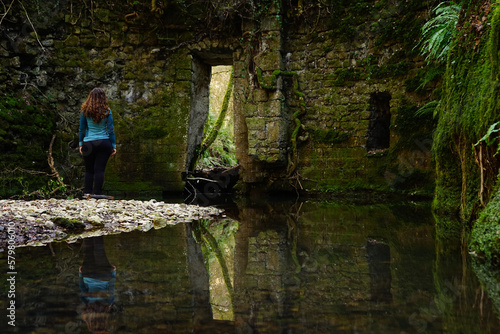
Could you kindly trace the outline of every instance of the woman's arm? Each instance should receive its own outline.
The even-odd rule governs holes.
[[[113,150],[111,155],[114,155],[116,152],[116,142],[114,130],[114,128],[113,119],[112,114],[110,109],[108,116],[108,118],[106,126],[107,134],[108,132],[109,136],[112,146]]]
[[[86,118],[81,111],[80,116],[79,135],[79,141],[80,153],[82,153],[81,150],[81,146],[82,148],[84,138],[86,133],[88,129],[87,119]]]

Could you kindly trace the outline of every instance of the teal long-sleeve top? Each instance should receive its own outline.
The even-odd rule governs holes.
[[[88,277],[84,277],[82,273],[79,273],[79,285],[81,292],[80,298],[82,302],[87,303],[92,303],[98,301],[104,302],[112,305],[114,301],[114,291],[115,283],[116,271],[113,271],[110,280],[106,281]]]
[[[109,112],[106,116],[101,122],[97,123],[94,122],[91,117],[85,117],[81,111],[80,115],[79,138],[79,146],[83,146],[83,142],[93,141],[94,140],[110,139],[113,149],[116,149],[116,144],[114,130],[113,120],[111,110]]]

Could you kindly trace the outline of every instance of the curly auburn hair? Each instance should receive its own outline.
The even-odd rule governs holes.
[[[103,120],[108,112],[109,108],[105,92],[102,88],[94,88],[89,94],[85,102],[82,104],[81,109],[85,117],[91,117],[94,123],[98,123]]]

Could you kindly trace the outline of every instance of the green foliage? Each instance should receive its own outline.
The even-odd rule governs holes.
[[[434,62],[441,63],[446,61],[451,44],[456,32],[456,27],[461,8],[460,5],[450,1],[440,3],[432,12],[435,16],[423,25],[421,30],[422,38],[420,49],[422,55],[426,56],[426,61],[429,63]]]
[[[442,64],[431,63],[426,66],[418,70],[417,74],[413,77],[406,80],[405,83],[406,92],[412,93],[413,92],[420,95],[427,95],[430,93],[437,95],[439,94],[439,90],[435,91],[431,91],[434,87],[430,84],[439,85],[440,82],[445,71],[445,66]]]
[[[418,109],[415,113],[415,116],[420,117],[425,117],[428,115],[434,115],[435,112],[438,107],[439,107],[440,101],[430,101],[423,106]]]
[[[400,42],[408,53],[412,52],[414,46],[419,37],[419,31],[423,23],[421,17],[420,13],[427,11],[429,4],[433,1],[417,0],[399,1],[395,3],[391,1],[384,0],[377,3],[373,8],[378,16],[383,18],[372,27],[372,32],[379,34],[375,42],[376,46],[381,47],[388,42]]]
[[[337,69],[334,74],[335,75],[335,79],[334,84],[337,86],[350,86],[354,85],[354,82],[360,80],[362,76],[361,75],[360,71],[353,67],[348,67],[350,68],[342,69]]]
[[[203,153],[199,158],[197,169],[210,168],[222,166],[223,167],[229,167],[237,165],[237,160],[235,154],[235,146],[232,134],[227,127],[222,127],[219,132],[214,142]],[[215,125],[217,119],[213,114],[209,114],[206,125],[205,126],[207,130],[204,132],[210,131]]]
[[[50,170],[47,161],[47,151],[55,128],[56,118],[55,114],[49,111],[37,108],[12,95],[0,96],[0,150],[4,158],[0,162],[2,188],[0,188],[0,196],[5,196],[28,192],[46,186],[48,180],[46,176]]]
[[[472,231],[471,236],[470,249],[480,256],[492,260],[500,260],[500,193],[497,192],[496,196],[492,199],[485,209],[482,211],[478,220],[475,224]]]
[[[396,156],[402,152],[411,152],[417,156],[428,155],[430,159],[433,134],[432,134],[435,127],[435,120],[432,112],[422,112],[422,108],[419,109],[416,105],[410,104],[405,104],[398,107],[397,114],[394,124],[394,131],[400,138],[394,146],[390,154]],[[419,168],[408,161],[403,159],[403,163],[399,162],[399,166],[405,165],[411,170],[418,170]],[[414,174],[403,177],[408,181]],[[425,180],[429,180],[428,176]],[[428,108],[431,108],[432,103]]]
[[[211,128],[207,135],[204,139],[201,144],[200,151],[200,155],[213,143],[217,136],[221,128],[228,110],[230,98],[231,98],[233,87],[233,83],[234,71],[232,68],[227,87],[226,93],[225,93],[220,113],[216,121]]]
[[[491,145],[496,141],[498,140],[498,135],[493,135],[500,131],[500,122],[495,122],[497,123],[492,124],[485,135],[475,144],[475,146],[479,145],[481,142],[485,142],[487,145]],[[495,154],[493,155],[497,155],[500,151],[500,139],[498,142],[498,146]]]
[[[455,37],[450,49],[443,85],[441,101],[436,111],[438,122],[434,137],[433,152],[436,165],[436,195],[433,203],[435,212],[454,215],[467,222],[474,222],[482,206],[481,199],[488,199],[497,182],[498,164],[489,154],[491,150],[484,150],[479,158],[489,162],[484,164],[481,171],[476,162],[478,156],[474,149],[474,144],[484,137],[491,127],[500,117],[499,108],[500,87],[498,83],[498,45],[500,30],[500,11],[498,6],[489,7],[490,3],[477,0],[472,0],[464,3],[464,8],[456,28],[459,33]],[[476,22],[482,22],[480,29]]]
[[[40,198],[47,199],[52,197],[56,194],[65,193],[69,190],[67,185],[62,182],[64,180],[58,181],[60,180],[49,179],[48,182],[39,189],[32,192],[29,192],[26,190],[23,191],[23,198],[27,199]]]
[[[410,66],[408,62],[403,60],[399,62],[395,59],[391,59],[388,64],[381,64],[379,58],[373,55],[370,55],[359,62],[358,66],[354,67],[339,68],[331,76],[335,85],[341,87],[354,85],[356,81],[365,80],[385,79],[391,77],[396,77],[406,75],[408,74],[408,70]],[[396,60],[397,62],[391,62]]]
[[[397,117],[395,121],[396,127],[394,130],[399,134],[406,136],[411,133],[415,133],[424,128],[432,128],[433,122],[433,118],[432,113],[426,112],[421,112],[423,107],[419,109],[416,105],[401,105],[397,111]]]

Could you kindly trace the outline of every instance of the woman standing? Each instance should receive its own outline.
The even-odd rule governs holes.
[[[85,167],[84,194],[88,194],[101,195],[104,181],[104,173],[107,162],[110,156],[116,155],[116,146],[112,114],[108,106],[106,95],[103,89],[99,88],[95,88],[90,92],[86,101],[82,104],[80,117],[79,136],[79,149],[84,159]]]

